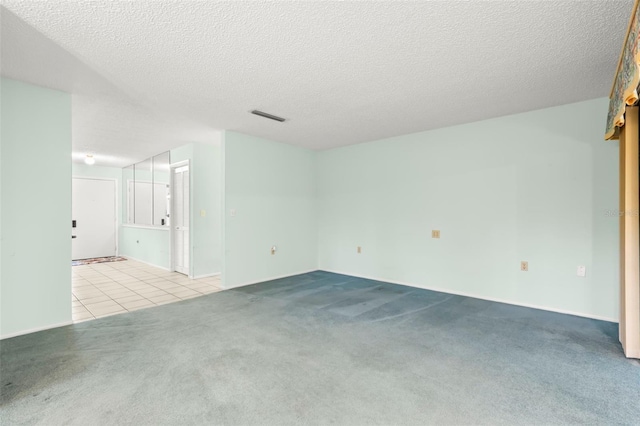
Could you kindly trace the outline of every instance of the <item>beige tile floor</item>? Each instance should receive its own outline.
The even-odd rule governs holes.
[[[78,322],[165,304],[200,296],[221,290],[219,277],[212,277],[193,280],[184,275],[174,272],[170,272],[135,261],[128,260],[124,261],[77,266],[72,266],[72,297],[73,321]]]

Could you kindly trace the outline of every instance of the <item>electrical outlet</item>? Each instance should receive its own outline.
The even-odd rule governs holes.
[[[440,230],[432,230],[432,238],[434,238],[439,239],[440,237]]]
[[[577,276],[580,277],[586,277],[586,267],[582,265],[577,267]]]
[[[357,248],[357,253],[360,254],[361,254],[361,248],[359,245]]]
[[[271,255],[275,255],[277,250],[277,248],[275,245],[271,247]]]
[[[521,271],[528,271],[528,261],[521,261]]]
[[[230,209],[230,215],[231,217],[235,217],[236,215],[236,209]]]
[[[206,210],[202,209],[201,211],[200,209],[200,215],[201,217],[205,217],[206,215]]]

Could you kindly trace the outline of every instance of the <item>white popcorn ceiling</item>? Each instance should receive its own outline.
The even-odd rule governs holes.
[[[574,102],[608,96],[634,1],[573,1],[263,2],[236,1],[40,2],[3,0],[3,32],[2,73],[6,76],[73,93],[73,144],[75,152],[91,152],[109,164],[122,165],[191,141],[212,142],[223,128],[313,149],[320,150]],[[287,118],[283,124],[249,114],[254,108]]]

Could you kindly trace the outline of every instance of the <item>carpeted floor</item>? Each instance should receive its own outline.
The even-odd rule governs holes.
[[[623,358],[614,324],[322,272],[314,272],[153,308],[1,341],[1,424],[85,425],[140,424],[297,424],[509,424],[638,424],[640,417],[640,363]]]

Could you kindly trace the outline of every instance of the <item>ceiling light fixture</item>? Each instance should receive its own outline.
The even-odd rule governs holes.
[[[255,110],[251,111],[252,114],[264,117],[270,119],[280,122],[284,122],[285,120],[285,118],[280,117],[267,113],[258,110]]]
[[[94,159],[93,155],[87,154],[84,161],[87,165],[91,165],[95,164],[95,157]]]

